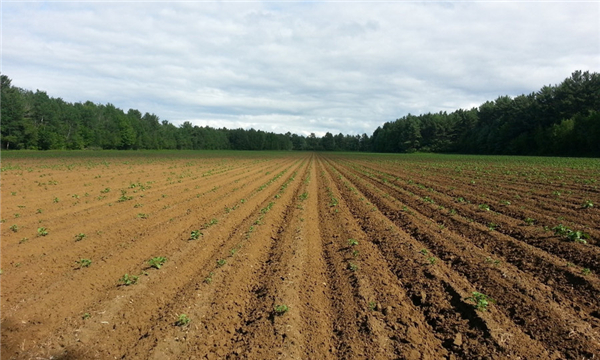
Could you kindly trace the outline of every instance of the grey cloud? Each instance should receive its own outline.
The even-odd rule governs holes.
[[[560,82],[576,69],[599,71],[600,27],[597,17],[600,3],[205,3],[130,3],[3,3],[3,72],[12,78],[15,85],[31,89],[40,89],[69,101],[110,102],[123,109],[136,108],[143,112],[152,112],[177,124],[190,121],[198,125],[248,127],[280,132],[315,133],[369,133],[384,122],[412,113],[447,111],[474,106],[502,95],[516,95],[537,90],[543,85]]]

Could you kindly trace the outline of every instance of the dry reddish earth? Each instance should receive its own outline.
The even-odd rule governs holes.
[[[566,168],[544,164],[534,168],[519,162],[492,162],[420,157],[294,153],[202,153],[187,155],[117,157],[2,159],[1,359],[453,359],[600,359],[600,216],[599,167]],[[547,230],[560,223],[591,235],[586,244],[568,241]],[[471,299],[475,291],[493,298],[486,311],[478,310]],[[160,269],[149,267],[148,260],[162,255],[168,259]],[[125,286],[118,280],[125,274],[140,276],[136,284]],[[180,314],[188,315],[189,325],[176,325]],[[275,313],[274,306],[286,304],[289,310],[283,314]],[[90,267],[80,267],[75,261],[91,259]],[[196,241],[189,238],[194,229],[203,233]],[[580,204],[590,199],[595,207],[583,209]],[[44,237],[37,232],[42,226],[48,233]],[[531,226],[523,221],[528,218],[536,219]]]

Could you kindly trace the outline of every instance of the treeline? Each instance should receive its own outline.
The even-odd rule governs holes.
[[[162,120],[155,114],[145,113],[132,109],[125,112],[111,104],[96,104],[89,101],[84,103],[69,103],[59,98],[49,97],[46,92],[25,90],[11,85],[11,80],[5,75],[1,75],[1,149],[37,149],[41,150],[60,149],[162,149],[199,150],[324,150],[367,151],[368,136],[333,135],[329,133],[321,139],[313,134],[307,137],[289,133],[279,134],[252,129],[231,129],[193,126],[189,121],[178,127],[166,120]]]
[[[577,71],[559,85],[543,87],[539,92],[514,97],[504,96],[471,109],[420,115],[408,115],[377,128],[372,135],[334,135],[328,132],[322,137],[291,134],[278,134],[256,130],[199,127],[186,122],[178,127],[166,120],[160,120],[158,116],[132,109],[125,112],[111,104],[69,103],[59,98],[52,98],[42,91],[35,92],[12,86],[10,78],[1,74],[1,149],[197,149],[362,151],[389,152],[453,152],[481,154],[600,156],[600,74]]]
[[[451,152],[481,154],[558,155],[579,156],[600,156],[600,74],[577,71],[559,85],[553,86],[545,86],[537,92],[512,98],[508,96],[502,96],[493,101],[486,102],[477,108],[466,110],[461,109],[448,114],[444,112],[415,116],[410,114],[393,122],[386,123],[374,131],[372,138],[372,150],[378,152]]]

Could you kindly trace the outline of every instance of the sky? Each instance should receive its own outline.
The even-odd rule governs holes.
[[[600,2],[484,1],[439,2],[389,1],[203,1],[160,2],[154,1],[97,1],[13,2],[2,0],[1,72],[11,78],[13,85],[31,90],[40,90],[69,102],[111,103],[125,111],[131,108],[154,114],[177,125],[187,121],[199,126],[257,129],[279,133],[316,134],[370,134],[380,125],[407,115],[472,108],[505,95],[514,96],[535,92],[545,85],[557,85],[577,70],[600,72]]]

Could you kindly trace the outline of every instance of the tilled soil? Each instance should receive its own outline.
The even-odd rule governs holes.
[[[10,359],[472,359],[600,359],[600,193],[597,188],[598,167],[566,168],[542,164],[533,169],[523,162],[482,163],[483,156],[474,162],[405,156],[347,155],[319,153],[237,153],[226,155],[213,154],[92,158],[3,159],[2,189],[1,359]],[[553,232],[558,223],[591,236],[584,243],[570,240]],[[167,258],[158,270],[147,262],[154,257]],[[122,279],[126,273],[137,282],[127,285]],[[478,293],[487,297],[487,304],[475,301]],[[83,266],[82,258],[91,260],[90,266]],[[581,207],[587,199],[595,206]]]

